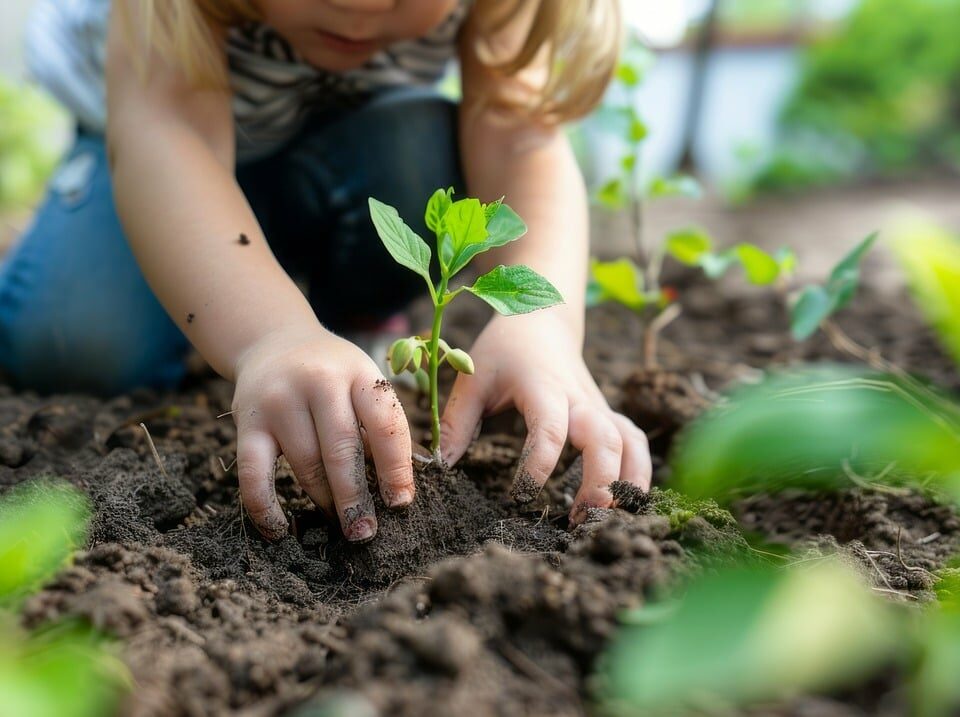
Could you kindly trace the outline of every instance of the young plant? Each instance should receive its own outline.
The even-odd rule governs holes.
[[[677,290],[662,284],[662,272],[665,258],[669,256],[683,264],[700,267],[711,279],[718,279],[736,263],[742,266],[750,283],[762,286],[785,282],[795,269],[796,259],[792,250],[783,249],[772,256],[753,244],[742,243],[723,251],[716,251],[712,239],[704,229],[693,227],[673,231],[661,241],[651,245],[646,235],[644,221],[647,201],[667,197],[681,196],[699,199],[702,190],[696,180],[690,176],[656,177],[646,186],[641,185],[639,172],[642,148],[649,132],[636,109],[648,55],[633,43],[628,49],[617,71],[614,92],[621,100],[606,104],[599,114],[615,132],[624,148],[619,164],[619,174],[605,183],[596,194],[597,203],[613,211],[629,211],[631,236],[636,249],[636,260],[623,258],[610,262],[592,261],[588,300],[592,304],[614,301],[624,305],[647,320],[643,340],[643,362],[646,369],[656,369],[658,336],[662,329],[680,314]]]
[[[396,209],[371,198],[369,202],[372,220],[384,245],[395,261],[418,274],[425,280],[434,306],[433,326],[429,337],[414,336],[396,341],[388,353],[393,373],[412,372],[430,397],[432,429],[431,450],[435,459],[439,459],[440,429],[438,370],[444,361],[460,373],[471,374],[475,371],[472,358],[462,349],[452,348],[440,337],[444,311],[457,296],[464,292],[473,293],[502,315],[517,315],[563,303],[563,297],[550,282],[527,266],[499,266],[479,277],[473,284],[451,289],[451,281],[479,254],[515,241],[526,233],[527,227],[518,215],[501,200],[484,205],[475,197],[454,201],[452,189],[437,189],[427,204],[424,223],[434,233],[439,280],[435,281],[431,273],[432,252],[429,245],[401,219]]]

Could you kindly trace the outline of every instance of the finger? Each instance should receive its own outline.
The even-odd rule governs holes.
[[[569,404],[565,395],[555,392],[538,392],[533,395],[525,395],[518,402],[518,406],[524,417],[528,433],[515,474],[511,495],[517,504],[531,503],[540,492],[557,465],[567,437],[569,414]]]
[[[311,405],[328,482],[339,517],[344,536],[352,542],[364,542],[373,538],[377,530],[377,523],[372,498],[367,486],[365,457],[363,444],[349,394],[340,394],[335,397],[328,395],[317,398]]]
[[[276,416],[275,423],[275,430],[281,450],[289,463],[301,487],[311,500],[329,516],[335,516],[336,512],[331,492],[328,485],[322,459],[321,450],[312,415],[306,405],[299,408],[289,408]]]
[[[462,374],[458,374],[441,419],[441,435],[442,439],[441,452],[443,461],[451,466],[455,465],[461,458],[473,440],[485,409],[485,392],[482,378]]]
[[[415,495],[410,432],[405,414],[391,384],[381,379],[372,384],[356,383],[352,391],[353,403],[374,460],[380,492],[387,507],[402,508],[412,504]]]
[[[288,533],[288,523],[277,499],[274,478],[276,461],[279,454],[279,446],[271,435],[259,429],[246,429],[241,425],[238,429],[238,443],[237,466],[241,501],[251,520],[262,535],[269,540],[278,540]]]
[[[620,432],[623,443],[622,459],[619,480],[638,486],[645,491],[649,490],[652,480],[652,463],[646,434],[624,415],[614,413],[611,418]]]
[[[622,460],[623,440],[608,411],[582,404],[571,408],[569,436],[572,444],[583,453],[583,479],[570,514],[571,522],[575,525],[582,523],[589,508],[610,507],[613,499],[608,486],[619,478]]]

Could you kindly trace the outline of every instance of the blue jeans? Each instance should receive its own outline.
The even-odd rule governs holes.
[[[395,206],[412,227],[426,237],[423,217],[426,200],[437,187],[463,188],[458,156],[455,105],[430,93],[406,90],[379,96],[361,107],[334,118],[313,119],[288,145],[269,157],[237,166],[237,178],[279,261],[292,276],[305,281],[316,316],[335,331],[394,315],[422,291],[422,279],[395,264],[381,245],[369,218],[367,202],[370,195]],[[112,395],[139,386],[170,388],[183,376],[188,342],[152,294],[129,248],[116,213],[103,137],[81,134],[52,182],[32,225],[0,266],[0,368],[15,385],[45,392],[81,391]]]

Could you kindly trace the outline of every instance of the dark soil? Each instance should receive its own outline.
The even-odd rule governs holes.
[[[421,470],[417,502],[402,512],[379,511],[379,536],[368,545],[350,545],[301,492],[283,461],[277,472],[277,492],[292,522],[291,535],[272,545],[259,538],[240,510],[234,469],[235,429],[229,416],[231,386],[202,375],[180,393],[161,395],[146,390],[105,402],[85,396],[39,397],[0,386],[0,489],[44,477],[64,479],[86,491],[96,509],[90,544],[67,570],[26,606],[25,620],[32,625],[67,615],[80,615],[120,639],[136,685],[122,707],[127,716],[318,714],[321,703],[343,715],[581,715],[590,708],[589,676],[621,610],[655,597],[672,583],[746,547],[748,533],[759,560],[777,542],[808,558],[838,552],[857,564],[880,591],[910,602],[929,599],[933,572],[960,548],[960,522],[954,512],[916,494],[885,492],[854,485],[839,494],[758,496],[737,504],[734,517],[713,505],[692,505],[665,489],[643,494],[624,484],[614,485],[618,510],[594,510],[586,523],[571,532],[566,517],[580,478],[581,465],[569,451],[544,491],[510,488],[523,441],[514,416],[479,438],[455,471]],[[654,442],[659,483],[670,485],[664,462],[668,436],[710,402],[714,390],[771,364],[807,359],[851,360],[821,336],[799,347],[789,339],[780,307],[747,294],[719,297],[714,288],[691,286],[687,312],[665,334],[660,359],[674,373],[636,374],[640,326],[630,314],[609,308],[593,311],[586,354],[604,392],[665,438]],[[854,339],[904,367],[956,389],[957,374],[903,297],[888,300],[867,289],[840,321]],[[768,708],[763,714],[806,715],[904,714],[891,682],[853,693],[805,698]],[[426,428],[427,412],[401,387],[400,395],[418,432]],[[140,423],[146,423],[162,455],[165,473],[155,463]],[[483,318],[473,313],[455,325],[465,334]]]

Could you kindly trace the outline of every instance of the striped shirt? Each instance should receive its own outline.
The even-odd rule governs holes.
[[[350,108],[381,91],[401,87],[434,85],[441,80],[456,52],[456,38],[469,10],[470,0],[461,0],[452,14],[426,37],[395,43],[379,52],[362,67],[342,73],[332,73],[307,65],[278,33],[265,25],[252,23],[229,30],[227,49],[239,154],[243,156],[265,154],[294,136],[309,114]],[[33,76],[75,115],[80,126],[89,132],[103,133],[106,123],[104,67],[110,0],[37,0],[27,31],[26,44],[28,66]]]

